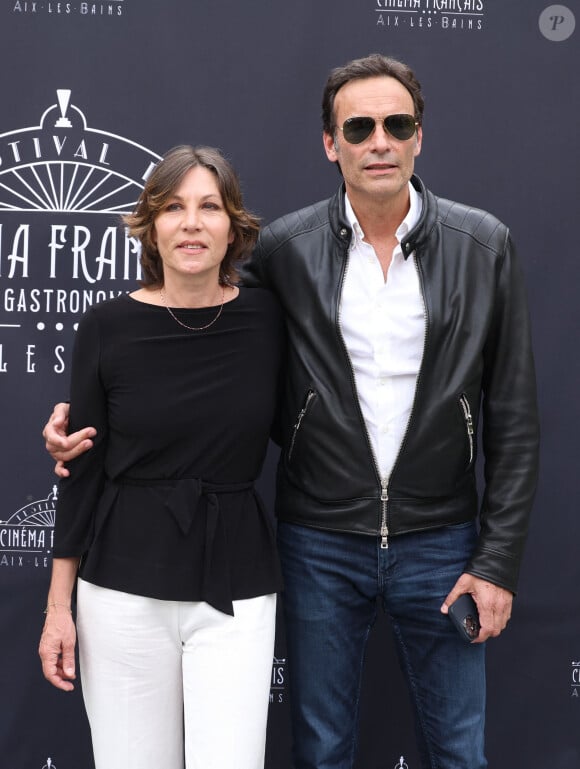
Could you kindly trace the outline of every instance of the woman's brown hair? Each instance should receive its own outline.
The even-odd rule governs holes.
[[[259,231],[259,219],[244,207],[239,179],[232,166],[217,149],[205,146],[195,147],[188,145],[180,145],[168,151],[149,176],[133,213],[122,218],[130,234],[141,242],[141,261],[142,273],[141,286],[162,286],[164,281],[162,261],[154,239],[154,221],[190,169],[200,166],[207,169],[215,176],[225,209],[230,218],[234,238],[228,249],[220,267],[219,280],[222,285],[235,283],[237,279],[237,265],[254,247]]]

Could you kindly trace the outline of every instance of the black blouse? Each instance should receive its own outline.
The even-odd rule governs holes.
[[[178,324],[164,308],[140,302],[126,295],[91,307],[81,320],[75,342],[72,365],[70,431],[89,425],[98,430],[92,449],[69,464],[71,475],[60,483],[56,519],[54,558],[81,556],[80,574],[84,580],[109,588],[167,600],[206,601],[223,612],[233,614],[232,601],[278,591],[281,581],[272,525],[252,484],[261,471],[274,412],[283,340],[283,321],[276,300],[265,289],[241,289],[237,298],[225,304],[218,320],[206,331],[189,331]],[[203,326],[212,320],[218,308],[174,309],[177,317],[189,326]]]

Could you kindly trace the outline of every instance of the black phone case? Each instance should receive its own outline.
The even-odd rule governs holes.
[[[452,621],[465,641],[470,643],[477,638],[480,630],[480,625],[477,607],[474,600],[470,594],[462,594],[449,608],[449,616]]]

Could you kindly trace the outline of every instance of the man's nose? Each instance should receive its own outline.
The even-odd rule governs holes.
[[[371,146],[378,151],[384,151],[389,148],[392,141],[391,135],[386,131],[382,120],[376,120],[374,129],[370,137]]]

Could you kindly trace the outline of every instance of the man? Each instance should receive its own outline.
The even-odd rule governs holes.
[[[296,769],[351,769],[355,759],[359,692],[365,648],[379,598],[391,621],[415,712],[418,743],[423,769],[484,769],[485,641],[500,634],[509,620],[536,482],[538,434],[534,371],[524,290],[508,229],[490,214],[435,197],[412,172],[422,144],[423,97],[415,74],[403,63],[375,54],[332,71],[323,95],[323,142],[328,159],[339,166],[345,183],[334,197],[289,215],[265,228],[244,279],[249,284],[264,284],[277,294],[287,315],[288,341],[287,373],[280,418],[282,446],[277,483],[278,538],[285,579],[284,595]],[[466,643],[446,616],[450,606],[463,594],[474,596],[482,629],[472,643]],[[486,489],[479,512],[475,478],[476,435],[481,420]],[[47,425],[46,436],[53,448],[90,445],[85,430],[68,440]]]

